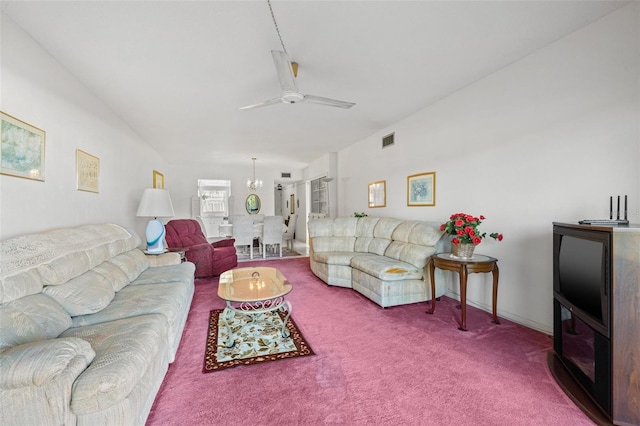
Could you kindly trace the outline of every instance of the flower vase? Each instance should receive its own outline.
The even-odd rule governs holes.
[[[469,259],[473,257],[474,250],[475,248],[475,244],[463,243],[456,244],[452,244],[453,255],[456,257]]]

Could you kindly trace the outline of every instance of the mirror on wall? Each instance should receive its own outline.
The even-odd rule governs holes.
[[[257,214],[260,212],[261,206],[261,201],[258,195],[256,194],[250,194],[247,198],[245,203],[246,211],[250,214]]]

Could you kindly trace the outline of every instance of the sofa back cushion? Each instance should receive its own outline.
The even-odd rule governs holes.
[[[86,225],[73,228],[67,228],[13,238],[0,243],[0,303],[6,303],[28,295],[40,292],[43,285],[60,285],[82,274],[113,256],[136,247],[141,241],[135,233],[131,234],[120,226],[111,224],[101,225]]]
[[[110,259],[109,262],[117,266],[125,273],[128,278],[128,282],[134,281],[143,271],[150,267],[150,263],[144,253],[138,249],[134,249],[118,255]]]
[[[392,241],[385,252],[385,256],[405,262],[409,263],[419,268],[423,268],[429,256],[436,252],[436,245],[444,233],[439,230],[439,224],[416,221],[405,221],[398,225],[395,229],[392,235]]]
[[[360,252],[365,253],[369,252],[371,243],[373,241],[374,231],[375,227],[379,220],[379,218],[369,217],[363,217],[358,219],[356,230],[356,240],[354,249],[356,252]]]
[[[79,276],[70,280],[62,285],[56,285],[46,286],[43,291],[44,294],[48,295],[55,300],[72,316],[82,315],[95,313],[105,308],[111,301],[115,295],[115,292],[112,284],[107,278],[92,270],[90,270]]]
[[[314,252],[327,252],[331,251],[354,252],[355,237],[357,218],[353,217],[345,217],[343,218],[325,218],[309,221],[309,232]]]
[[[35,294],[21,298],[0,306],[0,349],[27,343],[49,339],[57,337],[71,326],[72,322],[70,315],[52,298],[43,294]]]

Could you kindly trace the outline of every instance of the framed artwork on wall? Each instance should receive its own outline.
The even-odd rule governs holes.
[[[295,194],[290,194],[290,204],[289,202],[290,208],[290,214],[294,214],[295,212]]]
[[[385,179],[380,181],[376,181],[368,184],[368,207],[373,208],[386,207],[386,183]]]
[[[45,181],[45,131],[31,125],[7,114],[0,112],[0,173],[7,175],[41,181]]]
[[[155,170],[153,170],[153,188],[162,189],[164,189],[165,184],[164,181],[164,175],[159,172]]]
[[[408,176],[407,181],[407,206],[435,206],[435,192],[436,188],[435,184],[436,180],[435,171]]]
[[[99,158],[89,154],[79,149],[76,149],[76,170],[77,190],[98,193],[99,191],[99,175],[100,169]]]

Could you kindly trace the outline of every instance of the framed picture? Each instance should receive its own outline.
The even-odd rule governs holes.
[[[385,179],[380,181],[376,181],[368,184],[368,207],[373,208],[386,207],[386,183]]]
[[[294,194],[290,194],[290,204],[289,202],[290,208],[290,214],[294,214],[295,212],[295,196]]]
[[[76,149],[76,170],[77,190],[98,193],[99,191],[99,175],[100,169],[99,158],[89,154],[79,149]]]
[[[408,176],[407,181],[407,206],[435,206],[435,201],[436,177],[435,172],[427,172],[429,173],[424,173]]]
[[[41,181],[45,181],[45,131],[37,128],[29,124],[7,114],[0,112],[0,173],[18,177]]]
[[[164,184],[165,186],[164,179],[164,175],[159,172],[155,170],[153,170],[153,188],[164,189]]]

